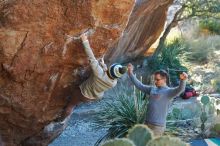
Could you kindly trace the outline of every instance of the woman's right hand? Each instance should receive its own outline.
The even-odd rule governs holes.
[[[128,74],[131,75],[133,72],[133,68],[134,68],[132,64],[130,62],[127,66],[128,70]]]
[[[87,40],[88,40],[86,34],[84,33],[80,35],[80,37],[83,42]]]

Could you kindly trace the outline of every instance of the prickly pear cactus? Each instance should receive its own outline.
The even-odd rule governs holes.
[[[151,130],[145,125],[141,124],[138,124],[136,125],[131,129],[128,131],[128,138],[133,141],[136,146],[146,146],[147,143],[153,138],[153,134]]]
[[[107,141],[100,146],[135,146],[133,142],[130,140],[126,138],[122,138],[118,139],[117,138],[112,140]]]
[[[201,130],[204,131],[205,129],[205,122],[206,122],[208,118],[207,117],[207,113],[206,112],[202,112],[201,117],[200,115],[201,125]]]
[[[189,145],[182,141],[178,138],[171,137],[167,136],[161,136],[163,137],[159,137],[152,140],[146,145],[149,146],[189,146]]]
[[[205,105],[207,105],[210,101],[209,97],[207,96],[202,96],[201,98],[201,102]]]
[[[207,113],[206,112],[202,112],[201,116],[200,117],[201,122],[204,123],[206,122],[208,118],[207,117]]]

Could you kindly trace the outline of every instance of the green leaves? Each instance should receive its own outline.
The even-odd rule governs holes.
[[[220,22],[219,21],[215,19],[207,18],[208,19],[204,19],[200,20],[200,28],[209,30],[211,33],[215,34],[220,35]]]
[[[105,102],[104,105],[103,104],[99,113],[93,117],[94,125],[97,128],[108,128],[107,133],[96,142],[97,146],[101,141],[110,139],[124,137],[127,133],[129,128],[133,127],[135,124],[139,124],[144,123],[145,117],[146,117],[147,105],[147,100],[144,99],[144,94],[138,92],[138,94],[134,95],[135,94],[130,94],[130,88],[125,88],[124,84],[122,89],[121,87],[120,90],[124,89],[124,90],[121,95],[116,94],[120,92],[121,91],[117,91],[114,98],[114,102]]]
[[[219,14],[220,12],[220,1],[218,0],[185,0],[181,2],[182,9],[182,13],[179,14],[178,18],[177,22],[178,21],[189,18],[196,17],[201,17],[205,18],[210,17],[220,18]]]
[[[188,71],[188,69],[184,66],[182,65],[180,60],[180,56],[185,47],[186,47],[181,39],[176,39],[169,43],[166,43],[161,50],[162,50],[154,59],[150,60],[149,64],[149,68],[151,68],[151,71],[154,72],[157,70],[163,69],[165,70],[170,69],[172,70],[169,70],[170,79],[171,83],[177,84],[176,83],[179,79],[179,74],[181,73],[175,70],[181,70]]]

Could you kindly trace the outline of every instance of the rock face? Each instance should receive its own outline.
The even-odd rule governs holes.
[[[166,12],[168,7],[172,0],[151,0],[137,1],[136,6],[134,0],[52,0],[8,0],[6,1],[0,1],[0,98],[0,145],[47,145],[51,138],[43,132],[45,130],[45,126],[58,117],[63,107],[67,104],[67,99],[74,92],[71,87],[75,84],[79,83],[79,74],[83,74],[84,68],[88,66],[88,62],[84,52],[81,42],[72,38],[87,30],[93,32],[89,37],[91,45],[97,58],[105,54],[109,62],[116,60],[125,60],[137,56],[146,50],[158,37],[163,29],[166,18]],[[55,133],[52,137],[60,132],[55,131]]]
[[[117,61],[120,62],[125,62],[140,55],[140,54],[144,54],[158,38],[163,30],[164,28],[165,23],[167,19],[167,11],[169,7],[173,2],[173,0],[137,0],[137,2],[129,20],[128,24],[123,34],[123,35],[115,46],[114,45],[115,49],[111,49],[107,52],[108,56],[108,60],[111,62]]]

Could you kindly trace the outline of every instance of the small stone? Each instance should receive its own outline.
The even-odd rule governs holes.
[[[201,131],[199,128],[194,129],[195,132],[198,133]]]

